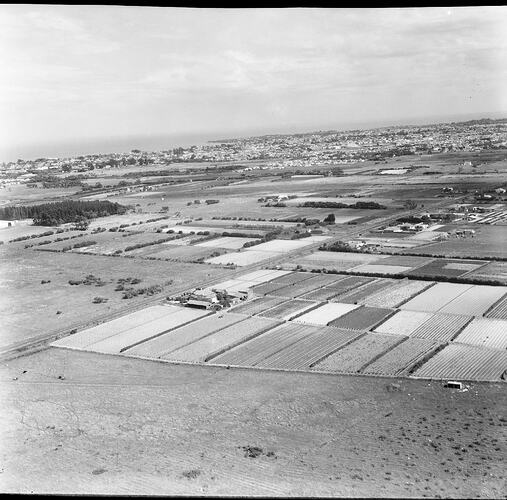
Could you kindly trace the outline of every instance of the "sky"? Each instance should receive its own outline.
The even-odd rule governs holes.
[[[71,144],[77,150],[101,143],[103,147],[138,137],[209,138],[217,138],[268,133],[353,128],[357,124],[423,123],[428,119],[464,117],[507,117],[507,7],[344,9],[207,9],[105,6],[0,5],[0,155],[22,157],[25,152],[42,155],[61,144]]]

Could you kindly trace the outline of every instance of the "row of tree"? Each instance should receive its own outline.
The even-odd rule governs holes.
[[[30,206],[17,206],[0,208],[0,219],[7,220],[14,220],[32,218],[34,225],[43,226],[54,226],[65,223],[82,221],[85,219],[91,219],[116,214],[122,214],[126,212],[127,208],[117,203],[113,203],[109,201],[83,201],[68,200],[60,202],[56,202]]]

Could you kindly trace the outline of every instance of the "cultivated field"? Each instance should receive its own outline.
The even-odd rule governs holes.
[[[438,347],[438,344],[432,340],[424,338],[409,337],[391,350],[364,368],[361,373],[376,375],[391,375],[389,376],[399,375],[409,370],[415,364]]]
[[[432,317],[432,313],[416,311],[399,311],[384,322],[375,329],[376,332],[394,335],[410,335],[415,330]]]
[[[328,326],[333,326],[341,328],[360,330],[369,330],[393,313],[394,309],[379,308],[364,306],[356,309],[344,315],[337,319],[330,322]]]
[[[368,305],[378,307],[397,307],[418,294],[432,286],[433,282],[410,280],[399,280],[388,288],[384,289],[379,292],[363,298],[358,302]]]
[[[477,346],[507,350],[507,320],[488,318],[474,318],[454,340],[454,342],[467,344],[478,345]]]
[[[308,324],[322,325],[324,326],[328,324],[332,321],[359,307],[359,306],[353,304],[337,303],[327,303],[303,315],[298,317],[295,321]]]
[[[265,359],[270,357],[301,340],[320,331],[319,327],[292,323],[285,323],[269,331],[214,358],[211,363],[216,364],[220,364],[242,366],[256,366]]]
[[[471,320],[473,317],[460,315],[442,314],[437,313],[409,334],[413,337],[425,338],[434,340],[443,343],[451,341]]]
[[[318,302],[294,299],[275,306],[263,312],[262,315],[266,317],[283,320],[289,320],[295,316],[300,314],[319,305]]]
[[[255,366],[266,368],[289,370],[307,370],[319,361],[341,347],[342,347],[361,335],[361,332],[350,330],[344,330],[332,327],[322,327],[317,331],[307,336],[276,353],[266,357]]]
[[[380,293],[380,291],[385,289],[396,283],[394,280],[386,279],[378,279],[367,283],[353,290],[343,294],[341,294],[337,297],[333,298],[332,301],[348,303],[362,303],[361,301],[367,297],[373,294]]]
[[[269,309],[280,304],[285,303],[287,299],[279,297],[267,297],[260,297],[234,307],[232,310],[235,313],[239,313],[249,315],[255,315],[260,314]]]
[[[249,340],[278,325],[279,321],[258,317],[253,318],[248,318],[239,323],[228,327],[185,346],[160,357],[164,359],[179,361],[200,362],[205,362],[221,354],[227,350]]]
[[[372,264],[365,264],[349,269],[353,271],[367,274],[372,273],[392,274],[394,275],[408,271],[412,268],[410,267],[394,265]]]
[[[378,334],[367,334],[360,337],[352,343],[332,354],[313,367],[314,370],[325,371],[348,373],[358,373],[367,363],[386,352],[399,343],[403,341],[404,337]]]
[[[130,355],[154,358],[158,358],[184,347],[205,337],[228,327],[242,321],[247,318],[245,315],[237,314],[223,314],[217,313],[203,318],[148,341],[142,343],[125,351],[125,354]]]
[[[451,260],[450,259],[437,259],[425,265],[419,267],[407,273],[412,276],[431,276],[456,277],[461,276],[469,272],[477,269],[484,265],[487,262],[481,261]]]
[[[265,261],[271,258],[275,258],[280,256],[280,252],[274,252],[251,250],[245,250],[245,251],[233,253],[229,253],[219,256],[207,259],[205,262],[216,264],[223,264],[221,265],[233,264],[237,266],[246,266]]]
[[[501,350],[491,349],[484,349],[473,345],[459,344],[450,344],[431,358],[417,370],[412,374],[417,377],[436,379],[446,379],[499,381],[501,377],[505,372],[507,364],[507,352]]]
[[[470,289],[473,285],[469,285],[450,283],[436,283],[434,286],[416,296],[407,302],[401,305],[400,309],[408,310],[436,312],[460,295]]]

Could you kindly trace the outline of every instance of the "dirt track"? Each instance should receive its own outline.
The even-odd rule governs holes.
[[[226,369],[202,366],[175,365],[55,349],[54,348],[0,365],[0,402],[2,409],[0,490],[6,492],[136,494],[302,495],[450,497],[505,497],[507,490],[503,472],[505,455],[507,398],[503,384],[473,384],[465,393],[443,388],[441,384],[419,381],[387,379]]]

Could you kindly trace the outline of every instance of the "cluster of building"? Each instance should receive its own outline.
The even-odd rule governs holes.
[[[246,166],[245,170],[259,168],[305,167],[315,165],[337,164],[370,160],[381,161],[394,156],[439,153],[456,151],[477,152],[484,150],[507,148],[507,120],[478,120],[469,122],[418,126],[397,126],[366,130],[340,131],[322,131],[302,134],[270,135],[237,139],[226,139],[188,147],[182,147],[154,152],[135,150],[125,153],[98,154],[68,158],[40,158],[33,160],[21,160],[1,164],[0,185],[25,182],[42,173],[78,173],[96,169],[109,169],[139,165],[153,167],[184,162],[230,162],[255,160],[262,161],[262,166]]]

